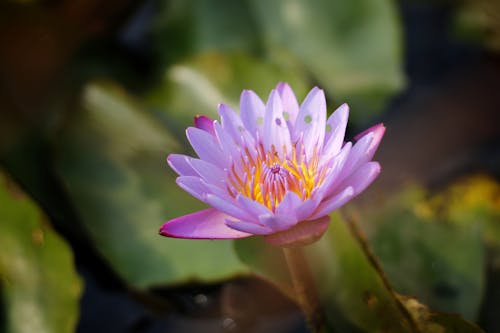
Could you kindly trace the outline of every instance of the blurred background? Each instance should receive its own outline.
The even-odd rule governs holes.
[[[289,82],[300,101],[315,84],[325,90],[329,113],[346,101],[351,108],[347,138],[380,121],[388,128],[375,159],[381,162],[383,172],[367,192],[346,206],[347,215],[355,216],[392,287],[381,284],[381,272],[373,269],[339,215],[335,215],[329,232],[308,254],[317,271],[320,292],[326,307],[329,332],[408,332],[404,316],[396,305],[400,301],[413,313],[426,313],[415,319],[426,333],[430,319],[450,332],[500,332],[500,140],[500,3],[495,0],[432,1],[392,0],[275,0],[144,0],[2,0],[0,8],[0,332],[308,332],[300,311],[287,294],[286,269],[280,254],[256,237],[238,241],[192,241],[161,238],[156,232],[165,220],[200,209],[202,205],[176,187],[174,174],[164,162],[170,152],[191,154],[183,131],[199,113],[214,117],[220,101],[237,108],[242,89],[253,89],[263,100],[279,81]]]

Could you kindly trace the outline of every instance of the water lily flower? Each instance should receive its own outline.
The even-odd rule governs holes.
[[[169,165],[178,175],[177,184],[188,193],[212,207],[168,221],[160,229],[160,235],[179,238],[202,239],[230,239],[261,235],[271,244],[285,246],[309,243],[318,239],[327,229],[329,222],[328,214],[342,206],[365,189],[380,174],[380,164],[371,160],[386,130],[382,123],[374,126],[355,137],[356,143],[344,142],[349,110],[348,104],[342,104],[327,120],[327,108],[324,92],[316,87],[311,90],[300,107],[290,85],[281,82],[271,92],[266,104],[252,91],[246,90],[241,93],[239,114],[225,104],[220,104],[218,110],[220,121],[204,116],[195,117],[195,126],[187,129],[187,137],[199,158],[172,153],[167,159]]]

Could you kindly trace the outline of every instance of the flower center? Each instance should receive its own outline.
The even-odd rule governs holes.
[[[281,202],[288,191],[294,192],[303,200],[309,198],[313,189],[323,182],[326,172],[326,168],[319,167],[319,157],[316,150],[309,159],[306,158],[302,144],[299,142],[293,145],[291,153],[284,148],[281,158],[274,148],[266,152],[261,144],[251,150],[247,147],[242,151],[241,160],[233,163],[228,175],[228,191],[234,198],[237,194],[242,194],[266,206],[273,211]]]

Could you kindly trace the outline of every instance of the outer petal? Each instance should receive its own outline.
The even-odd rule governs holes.
[[[200,177],[204,179],[208,183],[213,184],[219,186],[224,186],[226,178],[226,173],[220,168],[211,163],[207,162],[203,160],[193,158],[188,161],[191,166],[197,173]]]
[[[212,194],[205,195],[204,201],[208,204],[217,209],[239,220],[250,221],[253,219],[252,215],[247,212],[225,198],[222,198],[216,195]]]
[[[288,246],[307,245],[319,239],[327,229],[330,220],[329,216],[322,216],[321,218],[314,220],[301,222],[286,230],[265,236],[265,240],[272,245],[283,246]]]
[[[226,163],[226,156],[222,152],[220,148],[216,143],[212,135],[205,131],[194,127],[189,127],[186,131],[188,139],[192,146],[195,151],[200,158],[216,165],[220,167],[224,167]]]
[[[273,232],[269,227],[260,225],[255,223],[248,222],[242,221],[238,221],[226,220],[226,225],[230,228],[246,233],[260,235],[265,235],[269,234]]]
[[[287,83],[280,82],[277,86],[276,89],[281,98],[283,106],[283,114],[286,121],[290,130],[293,129],[299,110],[299,105],[297,101],[296,97],[291,88]]]
[[[196,176],[181,176],[176,179],[176,183],[185,191],[197,199],[201,201],[205,201],[205,197],[208,191],[208,189],[200,178]]]
[[[375,125],[366,130],[359,134],[355,137],[356,140],[360,140],[365,136],[371,133],[373,135],[373,139],[367,151],[367,160],[371,160],[377,149],[384,134],[386,129],[384,125],[382,123]]]
[[[336,110],[328,119],[325,130],[325,142],[323,150],[323,154],[328,155],[334,155],[338,153],[342,147],[344,140],[345,132],[347,124],[349,113],[349,109],[348,105],[344,103],[338,108]]]
[[[240,100],[240,113],[242,121],[248,131],[253,135],[256,140],[260,137],[262,137],[265,110],[265,106],[261,99],[252,91],[248,90],[244,90],[241,95]]]
[[[251,234],[235,230],[226,226],[225,221],[229,217],[225,214],[218,211],[215,209],[211,208],[173,219],[163,224],[159,231],[159,234],[168,237],[197,239],[226,239],[241,238],[251,236]]]
[[[326,200],[320,204],[314,213],[311,217],[311,219],[315,219],[329,214],[343,205],[351,199],[352,199],[354,195],[354,191],[353,187],[348,187],[338,194]]]
[[[369,133],[362,137],[359,141],[354,144],[340,173],[337,179],[339,181],[341,181],[350,175],[354,171],[358,168],[363,164],[369,161],[371,157],[369,153],[369,149],[372,144],[374,137],[374,133]]]
[[[264,148],[268,151],[271,151],[273,145],[274,146],[279,156],[283,156],[283,149],[285,146],[288,151],[291,149],[290,133],[286,121],[283,116],[283,108],[280,97],[274,89],[270,94],[266,109],[266,113],[264,119],[264,131],[262,135]]]
[[[167,158],[167,162],[169,165],[178,175],[183,176],[196,176],[198,175],[196,171],[192,168],[189,162],[191,158],[191,157],[180,154],[170,154]]]
[[[328,173],[324,182],[314,191],[314,196],[322,200],[324,197],[329,196],[334,191],[338,188],[338,184],[342,181],[339,176],[343,169],[345,164],[349,157],[352,145],[351,142],[347,142],[338,154],[334,158],[333,156],[333,161],[327,161],[323,163],[330,163]]]
[[[321,152],[323,145],[325,133],[326,115],[326,100],[323,90],[316,87],[309,92],[301,106],[296,121],[292,138],[293,141],[297,140],[302,134],[305,149],[306,151],[306,156],[310,157],[315,149]]]
[[[354,189],[354,196],[355,196],[363,191],[376,179],[379,174],[381,170],[380,163],[373,161],[365,164],[360,167],[347,178],[339,185],[339,189],[348,186],[352,186]]]
[[[213,126],[214,122],[214,120],[209,117],[202,115],[199,115],[195,116],[194,121],[195,127],[203,130],[209,133],[214,136],[215,134]]]

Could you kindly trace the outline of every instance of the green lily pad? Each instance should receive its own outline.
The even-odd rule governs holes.
[[[130,283],[139,287],[185,282],[190,279],[209,281],[219,280],[248,270],[234,255],[231,241],[201,241],[172,239],[159,236],[158,231],[162,223],[166,220],[204,208],[199,202],[180,189],[175,183],[175,175],[166,164],[165,159],[169,152],[181,152],[179,144],[157,120],[140,108],[136,103],[114,84],[101,82],[87,85],[83,95],[83,108],[72,116],[55,143],[58,154],[57,167],[75,206],[98,249],[114,269]]]
[[[178,0],[158,1],[158,6],[152,31],[155,47],[162,60],[172,61],[201,52],[217,50],[246,52],[251,53],[257,51],[260,46],[259,33],[247,1],[236,2],[229,0],[219,0],[215,3],[210,0],[192,0],[188,1]]]
[[[367,0],[344,1],[318,0],[272,1],[256,0],[250,2],[256,13],[256,19],[262,32],[262,36],[272,57],[277,61],[281,61],[283,54],[290,54],[309,70],[322,87],[337,98],[337,104],[344,102],[351,104],[353,119],[359,120],[382,107],[386,100],[403,87],[401,29],[393,1]]]
[[[473,204],[472,186],[468,186],[468,190],[454,187],[447,190],[448,194],[444,193],[435,195],[429,199],[424,199],[425,191],[408,190],[406,194],[399,195],[395,202],[379,216],[374,218],[374,224],[380,224],[371,238],[376,253],[379,257],[388,276],[398,291],[407,295],[413,295],[434,310],[460,314],[468,320],[476,321],[484,291],[485,272],[484,267],[485,259],[483,236],[486,227],[495,223],[487,223],[493,216],[485,213],[488,206],[486,192],[476,191],[478,205]],[[456,196],[450,195],[455,192]]]
[[[0,172],[0,312],[5,306],[5,318],[0,317],[0,325],[6,332],[19,333],[46,332],[74,332],[77,324],[79,307],[79,300],[82,288],[81,281],[74,268],[72,252],[67,243],[46,224],[45,218],[39,208],[18,189],[4,174]],[[1,319],[6,320],[3,327]]]

